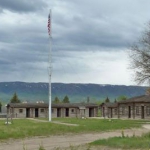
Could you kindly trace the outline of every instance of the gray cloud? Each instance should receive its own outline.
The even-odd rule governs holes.
[[[3,11],[5,9],[10,11],[24,13],[29,12],[33,12],[45,9],[47,6],[45,2],[43,1],[45,0],[29,0],[31,1],[25,0],[14,0],[16,1],[8,0],[0,0],[0,7]]]
[[[144,23],[149,22],[149,8],[150,2],[145,0],[142,1],[138,0],[129,1],[131,0],[122,1],[118,0],[110,1],[112,0],[78,0],[74,1],[66,0],[49,1],[45,0],[14,0],[16,1],[8,0],[0,0],[0,16],[1,20],[0,27],[0,79],[6,81],[9,77],[9,80],[38,81],[47,81],[48,54],[49,52],[49,41],[47,31],[47,24],[48,8],[52,8],[52,20],[51,24],[52,30],[52,58],[54,81],[67,81],[66,78],[71,82],[78,80],[74,74],[76,74],[82,80],[79,82],[96,82],[96,79],[92,77],[99,73],[104,80],[97,79],[97,82],[107,81],[105,80],[106,72],[111,74],[107,69],[108,67],[111,71],[111,62],[113,62],[120,57],[119,64],[121,61],[123,56],[121,52],[127,48],[131,43],[137,39],[144,27]],[[120,80],[118,82],[115,76],[114,81],[118,84]],[[127,58],[121,63],[126,64]],[[113,54],[120,55],[116,58]],[[107,57],[103,55],[109,55],[112,57]],[[30,77],[34,74],[33,78]],[[111,82],[109,79],[108,84]],[[5,76],[6,72],[8,76]],[[86,75],[86,78],[82,77]]]

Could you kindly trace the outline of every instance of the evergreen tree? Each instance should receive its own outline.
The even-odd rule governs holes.
[[[110,102],[109,98],[107,97],[105,100],[106,103]]]
[[[70,103],[68,96],[66,95],[62,101],[64,103]]]
[[[60,101],[58,97],[56,96],[53,102],[54,103],[60,103]]]
[[[16,93],[16,91],[10,101],[12,103],[20,103],[20,101]]]
[[[117,103],[117,100],[115,98],[114,103]]]

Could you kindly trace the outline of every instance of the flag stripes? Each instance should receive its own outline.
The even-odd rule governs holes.
[[[48,16],[48,26],[47,24],[48,29],[48,33],[50,36],[51,32],[51,22],[50,13]]]

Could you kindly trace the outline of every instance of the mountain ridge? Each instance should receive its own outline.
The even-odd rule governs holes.
[[[69,98],[71,102],[82,102],[87,100],[87,97],[89,97],[91,102],[92,101],[97,101],[106,99],[106,97],[109,97],[113,102],[113,100],[121,95],[125,95],[129,98],[135,96],[143,95],[148,87],[144,86],[124,85],[117,85],[105,84],[85,83],[52,83],[52,101],[56,96],[61,100],[67,95]],[[48,83],[44,82],[27,82],[15,81],[13,82],[0,82],[0,100],[5,102],[9,102],[9,101],[15,92],[16,92],[18,96],[21,101],[30,101],[34,102],[39,100],[48,101]]]

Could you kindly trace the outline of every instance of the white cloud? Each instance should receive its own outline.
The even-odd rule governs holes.
[[[58,81],[61,82],[73,82],[80,83],[80,82],[85,83],[89,83],[110,84],[122,84],[129,85],[134,84],[131,80],[131,70],[128,69],[129,65],[128,54],[126,50],[114,51],[112,49],[111,53],[110,51],[100,51],[92,52],[90,51],[72,52],[66,57],[65,58],[63,54],[61,58],[54,62],[53,67],[53,77],[52,77],[54,82]],[[75,56],[77,57],[72,57]]]

